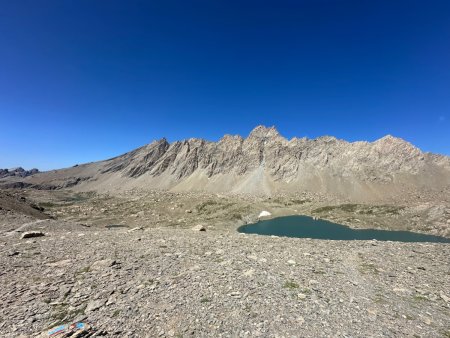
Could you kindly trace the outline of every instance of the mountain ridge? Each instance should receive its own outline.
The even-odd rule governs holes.
[[[76,188],[82,190],[119,190],[128,188],[159,189],[179,191],[197,191],[243,193],[269,195],[277,193],[290,193],[309,191],[345,196],[359,200],[377,198],[399,193],[403,190],[439,189],[450,185],[450,157],[424,152],[403,139],[387,135],[373,142],[361,141],[350,142],[330,136],[323,136],[313,139],[293,137],[289,140],[283,137],[274,126],[268,127],[260,125],[253,129],[247,137],[227,134],[215,142],[195,137],[170,143],[165,137],[121,155],[103,161],[88,163],[75,167],[42,173],[22,179],[24,183]]]

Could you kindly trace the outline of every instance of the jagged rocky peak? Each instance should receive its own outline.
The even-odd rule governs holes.
[[[311,141],[306,137],[299,138],[297,137],[292,137],[288,142],[288,144],[290,147],[294,147],[302,145],[304,145]]]
[[[163,138],[156,140],[153,141],[145,146],[148,148],[162,147],[164,148],[170,146],[170,144],[166,138],[164,136]]]
[[[406,153],[410,155],[417,155],[422,154],[421,150],[416,147],[410,143],[401,138],[395,137],[391,135],[387,135],[373,142],[375,148],[382,152],[389,152],[393,151]]]
[[[410,148],[419,149],[413,145],[409,142],[401,138],[393,136],[389,134],[375,141],[374,144],[388,145],[397,146],[409,147]]]
[[[232,142],[241,141],[244,139],[239,135],[235,135],[225,134],[219,141],[220,143],[227,142]]]
[[[210,143],[204,139],[200,138],[190,138],[187,140],[185,140],[185,143],[190,145],[191,146],[201,146],[205,144]]]
[[[153,142],[150,143],[153,144],[165,144],[169,145],[170,144],[165,137],[162,138],[158,140],[154,140]]]
[[[240,135],[232,135],[226,134],[219,140],[218,145],[219,148],[224,149],[230,150],[233,149],[237,149],[243,145],[241,144],[245,141],[244,140]]]
[[[147,145],[142,148],[147,155],[148,157],[149,155],[150,154],[154,154],[155,152],[159,155],[163,153],[170,147],[170,143],[168,142],[166,138],[162,138],[158,140],[156,140]]]
[[[272,138],[281,137],[281,136],[275,127],[275,126],[268,127],[261,125],[258,126],[252,130],[248,137],[249,138]]]

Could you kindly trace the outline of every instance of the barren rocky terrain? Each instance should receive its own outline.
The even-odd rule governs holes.
[[[0,334],[5,337],[31,336],[61,323],[81,320],[90,323],[98,334],[121,337],[254,337],[336,337],[396,337],[400,336],[445,337],[450,333],[450,286],[449,245],[360,241],[344,242],[264,237],[208,228],[204,233],[187,229],[154,228],[142,230],[90,228],[74,223],[50,220],[32,224],[28,228],[43,231],[46,236],[33,239],[20,239],[18,234],[1,239],[0,282],[2,286],[0,293],[1,311]]]
[[[65,323],[82,322],[90,326],[70,337],[92,336],[127,337],[450,337],[450,245],[442,243],[412,243],[365,241],[334,241],[246,235],[237,232],[238,226],[257,221],[262,210],[274,217],[289,215],[306,215],[329,220],[352,227],[410,231],[450,237],[450,161],[448,157],[424,153],[405,141],[389,136],[374,142],[347,142],[330,137],[285,140],[275,129],[259,126],[248,137],[226,136],[218,142],[191,139],[170,144],[164,139],[112,159],[42,173],[20,170],[3,170],[0,180],[0,337],[48,337],[48,330]]]
[[[254,221],[261,210],[269,210],[276,216],[295,213],[326,216],[331,219],[348,222],[353,227],[404,228],[405,221],[416,215],[418,219],[416,232],[439,233],[437,224],[448,224],[448,207],[440,215],[426,199],[420,202],[429,207],[351,204],[316,194],[268,197],[132,190],[121,194],[81,193],[65,190],[52,191],[11,189],[3,192],[0,227],[0,335],[6,337],[34,337],[59,324],[82,321],[93,326],[89,334],[116,337],[341,337],[384,336],[448,337],[450,333],[450,244],[361,241],[329,241],[246,235],[235,232],[239,224]],[[45,236],[20,239],[26,231],[41,231]],[[202,224],[207,231],[193,231],[192,226]],[[29,215],[23,212],[30,206],[37,214]]]

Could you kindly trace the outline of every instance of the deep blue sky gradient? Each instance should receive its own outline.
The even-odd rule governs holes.
[[[247,135],[257,124],[274,125],[285,137],[331,135],[348,140],[375,140],[389,133],[403,138],[424,150],[450,155],[450,1],[378,0],[214,1],[201,1],[25,0],[0,0],[0,168],[19,166],[51,169],[112,157],[165,136],[171,141],[191,137],[217,140],[225,133]]]

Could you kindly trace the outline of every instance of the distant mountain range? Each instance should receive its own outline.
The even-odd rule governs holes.
[[[39,172],[39,170],[34,168],[30,170],[26,170],[20,167],[16,168],[8,169],[1,169],[0,167],[0,178],[8,177],[11,176],[26,177],[32,175],[33,175]]]
[[[216,143],[195,138],[170,143],[164,138],[114,158],[64,169],[45,172],[21,179],[20,185],[52,189],[70,187],[79,190],[113,191],[132,188],[153,189],[165,189],[175,191],[202,191],[258,194],[291,193],[306,191],[332,194],[360,200],[378,198],[408,191],[441,189],[450,186],[450,157],[423,152],[404,140],[388,135],[374,142],[349,142],[326,136],[314,139],[302,138],[284,139],[274,127],[257,126],[247,137],[226,135]],[[3,180],[3,185],[19,184],[17,180]]]

